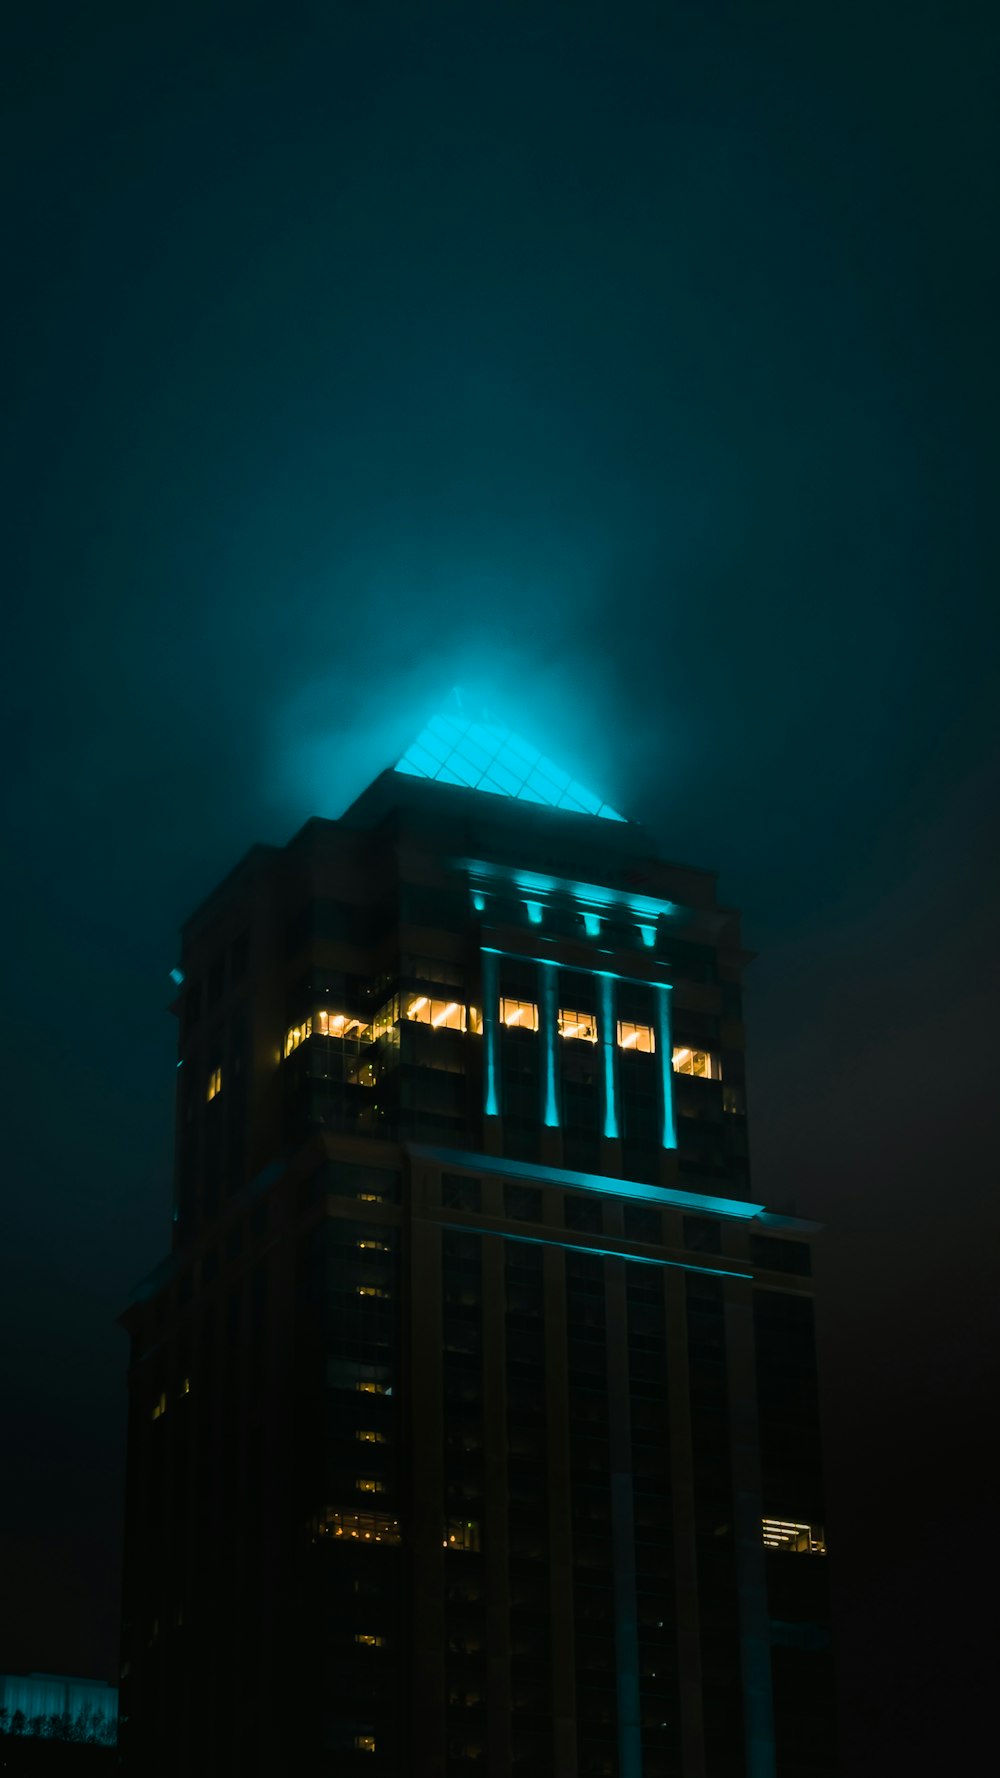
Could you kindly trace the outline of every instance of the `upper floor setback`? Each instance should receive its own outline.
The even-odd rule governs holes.
[[[529,897],[537,887],[546,895],[545,878],[576,889],[581,914],[609,917],[613,911],[644,928],[639,943],[651,943],[647,930],[663,910],[689,920],[694,912],[718,917],[714,873],[661,860],[650,834],[502,724],[464,709],[459,701],[433,719],[391,769],[382,772],[338,819],[313,818],[283,847],[255,845],[185,924],[185,949],[202,936],[237,899],[250,897],[284,867],[292,877],[300,869],[336,869],[345,903],[371,908],[394,897],[383,894],[387,878],[444,889],[434,870],[451,857],[471,854],[469,876],[480,878],[485,860],[491,873],[507,873],[509,886]]]

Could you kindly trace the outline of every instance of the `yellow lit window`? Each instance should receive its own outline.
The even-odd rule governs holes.
[[[504,998],[500,1002],[500,1020],[505,1026],[528,1030],[537,1031],[539,1026],[538,1006],[533,1003],[514,999]]]
[[[209,1075],[207,1087],[207,1100],[212,1101],[221,1092],[222,1080],[222,1072],[221,1066],[213,1069]]]
[[[360,1646],[376,1648],[384,1646],[384,1639],[381,1635],[374,1633],[357,1632],[354,1636],[354,1642]]]
[[[406,1001],[404,1015],[406,1019],[427,1024],[436,1029],[446,1029],[462,1031],[466,1030],[466,1010],[464,1005],[453,1000],[447,1001],[422,995],[410,995]]]
[[[358,1194],[359,1201],[378,1203],[384,1201],[382,1194],[371,1192],[362,1192]]]
[[[617,1039],[619,1046],[624,1049],[648,1053],[655,1051],[655,1039],[653,1027],[619,1019],[617,1027]]]
[[[185,1376],[182,1380],[179,1390],[179,1395],[183,1397],[190,1393],[191,1385],[190,1378]]]
[[[399,1522],[397,1518],[375,1511],[343,1511],[328,1507],[313,1524],[313,1530],[317,1536],[376,1543],[399,1544],[401,1539]]]
[[[153,1407],[152,1414],[152,1418],[154,1421],[160,1418],[166,1411],[167,1405],[167,1401],[165,1393],[161,1393]]]
[[[383,1252],[389,1251],[388,1244],[382,1241],[374,1239],[360,1239],[357,1244],[358,1248],[362,1250],[373,1250]]]
[[[593,1014],[569,1010],[560,1009],[558,1016],[560,1035],[565,1038],[596,1043],[597,1039],[596,1023]]]
[[[357,1295],[364,1297],[383,1299],[389,1299],[390,1292],[378,1286],[369,1284],[357,1286]]]
[[[386,1385],[379,1382],[367,1380],[361,1380],[355,1385],[358,1392],[374,1394],[386,1394]]]
[[[371,1034],[360,1018],[344,1013],[335,1013],[324,1010],[319,1010],[286,1030],[283,1053],[286,1058],[313,1034],[335,1037],[351,1037],[365,1042]]]
[[[481,1546],[479,1521],[454,1519],[447,1522],[442,1546],[446,1549],[478,1552]]]
[[[310,1022],[319,1034],[333,1036],[352,1036],[362,1038],[367,1034],[362,1020],[345,1013],[334,1013],[320,1009]]]
[[[362,1733],[354,1736],[354,1746],[356,1750],[365,1752],[374,1753],[376,1750],[376,1744],[374,1735],[367,1733]]]
[[[284,1043],[284,1054],[286,1058],[305,1041],[312,1034],[312,1018],[308,1017],[299,1024],[292,1026],[286,1031]]]
[[[357,1429],[355,1435],[357,1440],[361,1442],[373,1444],[383,1444],[387,1442],[385,1434],[379,1431],[371,1429]]]
[[[356,1485],[358,1491],[366,1493],[380,1493],[385,1491],[383,1481],[380,1479],[367,1477],[369,1478],[357,1478]]]
[[[792,1553],[826,1554],[826,1548],[823,1528],[806,1523],[764,1518],[762,1522],[763,1542],[768,1549]]]
[[[720,1079],[721,1072],[717,1058],[707,1052],[687,1047],[674,1047],[672,1054],[672,1066],[674,1072],[707,1079]]]

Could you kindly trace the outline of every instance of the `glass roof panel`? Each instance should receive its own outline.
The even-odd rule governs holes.
[[[539,804],[621,821],[625,818],[544,757],[535,748],[499,725],[450,715],[436,715],[394,767],[402,774],[463,786]]]

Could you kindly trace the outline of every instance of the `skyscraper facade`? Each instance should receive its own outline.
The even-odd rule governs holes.
[[[718,902],[712,874],[661,861],[648,835],[505,731],[456,714],[436,720],[339,820],[312,819],[284,848],[256,846],[185,924],[179,965],[176,1176],[172,1250],[124,1314],[131,1345],[122,1691],[123,1741],[133,1771],[155,1774],[413,1774],[415,1778],[823,1778],[834,1770],[829,1617],[810,1266],[815,1225],[768,1210],[751,1187],[747,1147],[739,916]]]

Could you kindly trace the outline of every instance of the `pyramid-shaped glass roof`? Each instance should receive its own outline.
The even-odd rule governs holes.
[[[473,720],[458,714],[436,715],[395,765],[396,772],[548,806],[623,822],[625,818],[509,730],[485,720]]]

